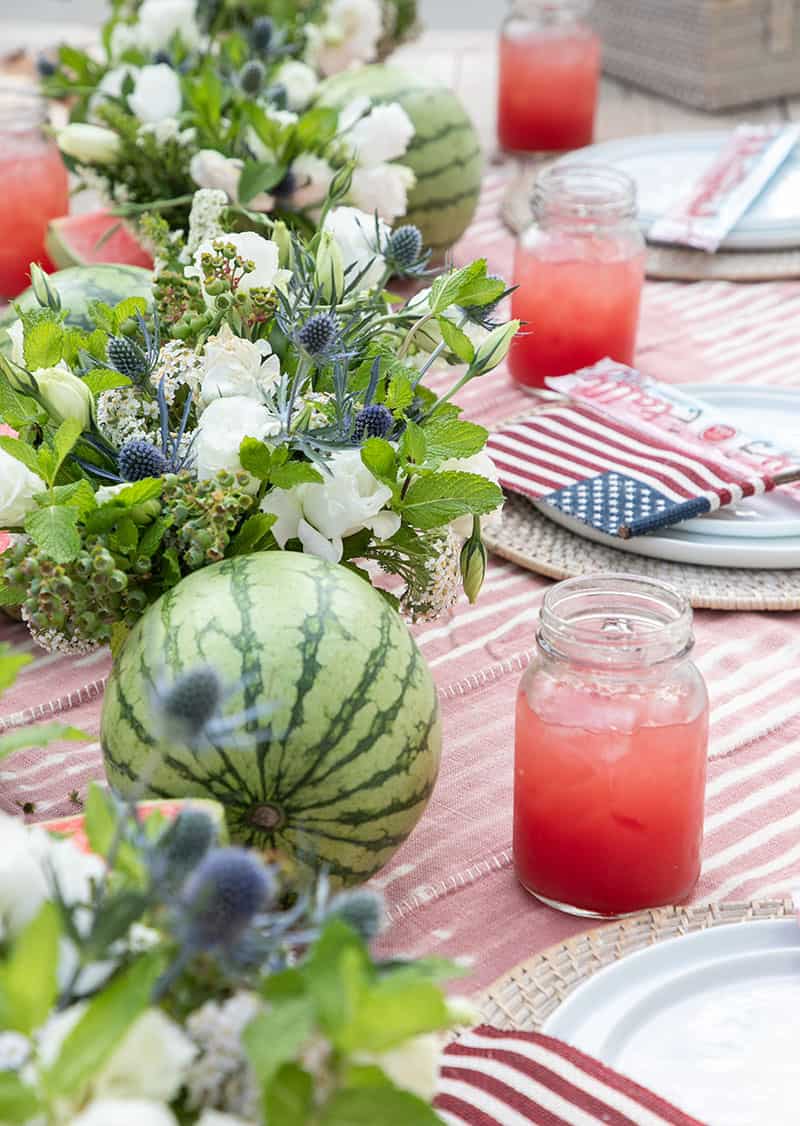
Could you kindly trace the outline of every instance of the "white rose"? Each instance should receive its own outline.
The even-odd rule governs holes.
[[[209,479],[221,470],[238,471],[242,469],[239,454],[239,449],[244,438],[249,437],[264,440],[280,432],[280,423],[263,404],[253,399],[242,396],[232,396],[214,400],[204,411],[200,417],[195,444],[197,478],[202,481]],[[252,492],[256,491],[257,481],[252,481]]]
[[[19,317],[6,329],[11,345],[10,358],[13,363],[21,367],[25,367],[24,354],[24,326],[22,321]]]
[[[33,500],[33,496],[44,491],[45,487],[43,480],[10,454],[0,448],[0,529],[8,529],[22,526],[26,515],[38,506]]]
[[[366,115],[359,118],[346,134],[345,141],[362,167],[373,167],[393,161],[401,157],[406,153],[415,132],[414,126],[409,116],[398,102],[375,106]]]
[[[58,131],[56,139],[61,152],[81,163],[102,165],[111,164],[117,159],[120,149],[120,137],[110,129],[87,123],[70,123]]]
[[[217,335],[209,338],[205,346],[201,371],[199,401],[201,407],[205,407],[220,397],[241,396],[258,399],[261,393],[268,393],[280,378],[280,362],[267,341],[251,342],[235,336],[227,322]]]
[[[134,88],[128,99],[129,107],[140,121],[146,123],[154,123],[170,118],[175,119],[181,108],[182,100],[180,81],[174,69],[164,63],[144,67],[136,74]]]
[[[94,406],[93,396],[87,384],[80,377],[76,376],[65,366],[56,366],[51,368],[37,369],[35,373],[36,383],[45,405],[56,421],[74,419],[79,422],[84,430],[89,426]]]
[[[432,1102],[437,1092],[443,1044],[443,1037],[438,1033],[429,1033],[417,1036],[393,1049],[383,1053],[367,1053],[359,1055],[359,1062],[378,1065],[398,1088],[409,1092],[428,1103]]]
[[[497,485],[499,481],[499,472],[490,455],[485,449],[468,458],[460,459],[449,459],[441,464],[440,471],[455,471],[475,474],[484,477]],[[455,533],[465,539],[471,535],[473,526],[473,518],[469,515],[457,518],[450,524]],[[482,525],[490,522],[496,513],[502,507],[502,503],[494,513],[490,513],[481,518]]]
[[[281,548],[291,539],[299,538],[305,552],[333,562],[340,562],[343,552],[343,539],[368,527],[378,539],[387,540],[399,530],[401,520],[398,514],[385,510],[385,506],[392,496],[391,489],[377,480],[364,465],[359,450],[343,450],[333,455],[328,463],[328,470],[322,483],[300,485],[291,490],[273,489],[262,501],[262,510],[277,516],[272,532]]]
[[[377,238],[375,217],[352,207],[338,207],[330,211],[325,220],[324,229],[330,231],[341,250],[348,282],[366,270],[360,283],[361,289],[368,289],[380,284],[385,274],[386,264],[384,256],[380,252],[380,247],[385,246],[391,232],[383,220],[378,220]]]
[[[136,44],[142,48],[153,52],[168,47],[176,32],[184,45],[191,48],[199,45],[201,38],[196,18],[196,0],[145,0],[138,12],[135,28]]]
[[[295,60],[289,60],[280,66],[274,76],[274,81],[285,89],[287,97],[287,103],[289,110],[297,112],[302,111],[308,106],[315,94],[319,84],[315,71],[305,63]]]
[[[353,174],[350,192],[350,198],[355,205],[364,212],[371,213],[377,212],[381,219],[391,223],[396,219],[406,214],[408,207],[408,192],[414,187],[416,180],[414,172],[406,166],[394,163],[388,163],[366,168],[360,167],[356,168]]]
[[[328,161],[312,153],[303,153],[298,156],[291,167],[297,185],[292,195],[292,204],[299,209],[320,205],[326,197],[335,173]]]
[[[76,1117],[70,1120],[69,1126],[178,1126],[177,1120],[169,1108],[158,1102],[144,1099],[98,1099],[92,1103]]]
[[[307,57],[310,64],[323,75],[328,76],[347,69],[357,64],[371,61],[376,57],[378,44],[383,30],[383,14],[379,0],[333,0],[328,8],[326,22],[320,26],[308,25],[307,30]]]
[[[171,1102],[177,1095],[184,1082],[190,1065],[199,1050],[178,1025],[158,1009],[151,1008],[145,1011],[133,1024],[106,1064],[93,1080],[95,1097],[122,1099],[144,1098],[162,1102]]]
[[[221,241],[233,245],[238,255],[244,260],[252,261],[255,267],[253,271],[244,275],[239,283],[238,292],[246,292],[253,288],[281,288],[291,276],[291,272],[279,268],[280,251],[277,243],[262,237],[254,232],[245,232],[237,234],[226,234]],[[214,251],[214,240],[210,240],[201,244],[195,253],[193,266],[185,268],[186,276],[202,278],[201,260],[205,253]],[[208,301],[214,301],[206,295]]]

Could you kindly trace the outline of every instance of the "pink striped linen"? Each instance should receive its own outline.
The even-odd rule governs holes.
[[[530,657],[538,610],[547,581],[503,561],[491,560],[483,594],[476,607],[462,603],[441,621],[417,628],[417,638],[438,683],[446,732],[441,778],[429,809],[414,834],[375,882],[386,893],[391,926],[379,944],[382,955],[432,953],[465,959],[469,972],[458,989],[477,990],[538,951],[585,928],[585,924],[557,914],[535,903],[514,881],[511,852],[511,801],[514,699],[517,682]],[[800,864],[800,638],[797,617],[787,614],[725,614],[705,612],[696,614],[697,658],[708,683],[712,704],[711,749],[704,873],[695,898],[702,902],[783,894],[795,884]],[[657,378],[675,382],[743,382],[800,386],[799,348],[800,283],[658,285],[646,286],[638,367]],[[0,706],[0,729],[61,713],[96,737],[103,683],[110,664],[105,653],[79,660],[40,655]],[[32,802],[34,819],[73,812],[89,778],[103,777],[99,746],[94,743],[21,753],[0,765],[0,808],[13,812]],[[481,208],[471,232],[457,252],[459,261],[485,253],[493,271],[510,272],[513,243],[497,213],[506,180],[502,171],[487,178]],[[521,414],[531,402],[501,370],[467,387],[460,399],[470,415],[489,425]],[[29,644],[21,625],[0,624],[0,639]]]

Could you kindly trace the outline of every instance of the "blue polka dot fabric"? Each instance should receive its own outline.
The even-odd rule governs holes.
[[[707,513],[712,506],[707,498],[699,497],[677,504],[674,500],[639,480],[613,471],[609,471],[574,483],[541,497],[544,502],[606,534],[625,537],[641,534]]]

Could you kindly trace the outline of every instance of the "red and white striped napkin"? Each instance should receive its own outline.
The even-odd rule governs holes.
[[[453,1042],[445,1051],[436,1109],[450,1126],[609,1126],[704,1126],[698,1120],[684,1113],[651,1092],[564,1043],[537,1033],[509,1032],[483,1025]]]

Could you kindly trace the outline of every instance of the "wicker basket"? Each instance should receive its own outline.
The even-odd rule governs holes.
[[[604,40],[605,70],[610,74],[691,105],[712,111],[800,93],[800,0],[595,0],[594,22]]]

